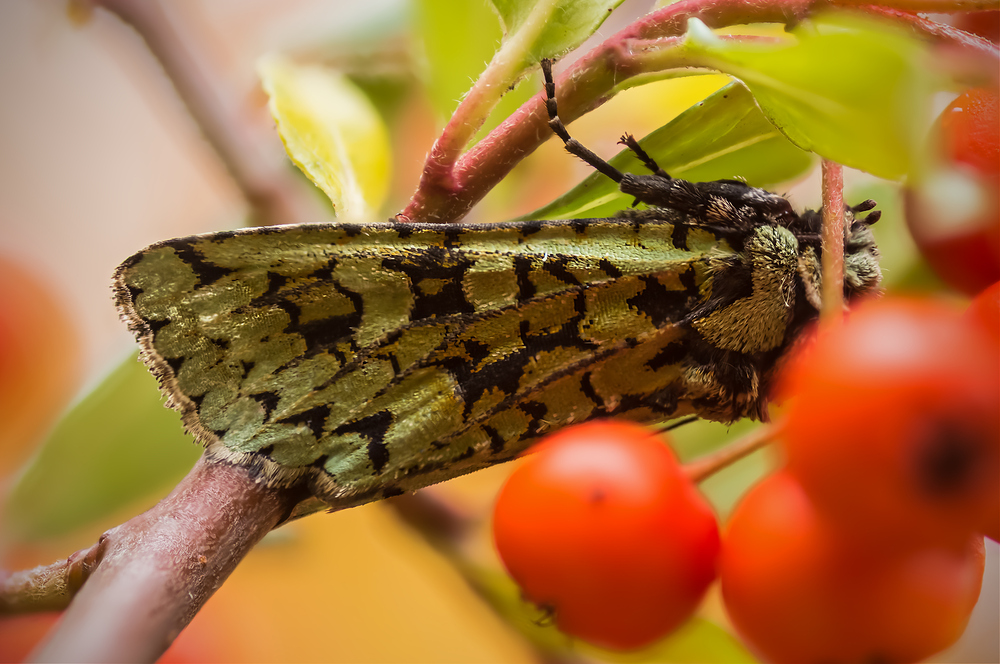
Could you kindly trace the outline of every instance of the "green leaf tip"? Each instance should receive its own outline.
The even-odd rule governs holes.
[[[331,200],[339,218],[346,221],[363,221],[382,204],[388,191],[391,166],[388,132],[377,111],[364,94],[342,74],[317,65],[299,65],[278,54],[263,57],[257,67],[263,86],[269,97],[269,106],[289,157]]]
[[[540,2],[525,0],[490,0],[499,17],[505,34],[504,43],[519,41],[524,34],[528,36],[527,43],[518,44],[524,51],[521,59],[525,67],[530,67],[541,59],[558,57],[574,49],[595,33],[609,15],[624,0],[547,0]]]

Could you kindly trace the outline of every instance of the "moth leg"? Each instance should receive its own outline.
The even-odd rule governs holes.
[[[697,415],[691,415],[677,420],[666,425],[661,428],[661,431],[665,432],[674,430],[683,426],[701,420]]]
[[[562,139],[567,150],[618,184],[621,191],[635,197],[637,201],[653,206],[670,206],[676,198],[675,184],[682,181],[672,179],[635,143],[640,158],[647,167],[655,168],[654,175],[638,175],[621,172],[570,136],[567,129],[559,117],[552,74],[552,60],[542,59],[541,64],[545,84],[546,100],[546,108],[549,118],[548,124],[554,133]]]
[[[624,134],[618,143],[627,146],[653,174],[668,180],[672,179],[656,162],[653,158],[646,153],[635,138],[630,134]]]
[[[541,64],[545,84],[546,100],[546,108],[549,119],[548,124],[555,134],[563,141],[567,151],[581,159],[596,170],[605,175],[617,183],[621,183],[625,175],[576,140],[571,137],[562,121],[559,117],[555,95],[555,87],[552,75],[552,59],[542,59]]]

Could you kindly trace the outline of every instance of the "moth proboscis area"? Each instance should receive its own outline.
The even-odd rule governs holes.
[[[691,414],[718,421],[765,417],[767,394],[777,363],[820,310],[821,253],[818,212],[796,213],[785,198],[734,180],[695,183],[669,177],[629,136],[623,139],[653,174],[622,174],[571,138],[559,119],[550,67],[543,63],[550,125],[570,149],[648,207],[611,218],[472,224],[375,223],[280,226],[208,234],[159,242],[127,259],[114,274],[115,301],[169,402],[214,461],[242,465],[271,486],[305,486],[321,505],[339,509],[406,492],[515,457],[541,436],[568,424],[608,415],[651,423]],[[879,213],[856,219],[875,205],[869,201],[846,210],[844,289],[848,297],[874,291],[880,278],[878,254],[869,226]]]

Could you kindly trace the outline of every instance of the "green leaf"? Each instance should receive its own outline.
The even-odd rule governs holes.
[[[132,354],[63,417],[23,474],[16,480],[5,506],[4,530],[7,537],[19,540],[37,540],[61,535],[113,513],[152,492],[165,493],[189,470],[202,451],[183,430],[178,413],[165,408],[154,379]]]
[[[290,158],[330,198],[340,220],[366,220],[382,204],[388,191],[391,169],[388,133],[377,111],[364,94],[343,75],[317,65],[298,65],[280,56],[263,58],[258,67],[264,88],[270,98],[270,109]]]
[[[684,112],[669,123],[640,140],[640,144],[666,172],[675,177],[696,181],[743,177],[753,186],[764,187],[789,180],[805,172],[811,164],[810,156],[790,143],[761,113],[749,92],[739,84],[729,84]],[[549,219],[595,217],[607,217],[631,204],[633,199],[619,191],[617,184],[602,174],[594,172],[566,194],[521,219]],[[644,173],[649,172],[630,150],[624,149],[609,162],[623,172]]]
[[[533,39],[526,46],[528,55],[524,65],[531,66],[543,58],[557,57],[579,46],[598,29],[613,9],[620,5],[623,0],[559,0],[555,1],[523,0],[490,0],[499,15],[506,36],[505,41],[511,41],[522,33],[537,33],[537,37]],[[552,5],[547,15],[539,9],[545,4]]]
[[[797,41],[787,46],[717,39],[700,21],[691,20],[685,48],[693,64],[711,67],[740,79],[751,90],[767,117],[798,146],[827,158],[893,180],[909,173],[924,131],[933,86],[925,47],[918,41],[885,24],[850,14],[829,14],[810,21],[794,31]]]

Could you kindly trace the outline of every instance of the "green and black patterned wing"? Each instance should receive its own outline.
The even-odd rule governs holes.
[[[142,357],[160,381],[169,405],[181,412],[187,429],[217,457],[258,469],[271,483],[285,485],[307,480],[329,504],[343,505],[415,488],[512,457],[544,431],[602,414],[623,414],[643,420],[660,420],[691,410],[683,378],[685,326],[678,325],[710,293],[712,264],[733,255],[726,242],[705,230],[679,230],[669,223],[623,219],[481,225],[387,224],[277,227],[182,238],[157,244],[128,259],[115,274],[116,302],[142,347]]]

